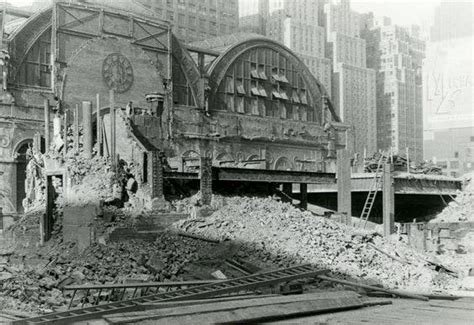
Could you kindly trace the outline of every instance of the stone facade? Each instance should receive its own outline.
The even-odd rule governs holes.
[[[346,142],[345,131],[348,127],[341,123],[331,103],[324,100],[328,95],[321,83],[316,79],[296,54],[280,44],[266,38],[252,36],[246,39],[237,39],[203,71],[165,23],[149,21],[122,11],[88,5],[58,3],[32,17],[8,38],[11,59],[7,93],[0,104],[0,170],[5,172],[0,177],[0,199],[5,211],[15,211],[23,194],[18,169],[22,162],[15,153],[23,154],[27,147],[23,146],[38,133],[44,134],[44,98],[50,99],[51,106],[58,105],[69,115],[65,122],[71,125],[74,108],[84,101],[92,101],[93,123],[97,120],[98,107],[105,140],[104,150],[110,154],[112,141],[109,91],[114,88],[113,105],[116,111],[115,152],[126,162],[147,171],[141,175],[135,175],[139,184],[151,183],[152,152],[160,151],[165,155],[171,168],[181,171],[199,171],[201,158],[206,158],[215,166],[288,170],[331,171],[334,160],[328,152],[336,148],[344,148]],[[158,93],[163,99],[163,107],[145,101],[145,94]],[[39,61],[33,61],[32,51],[38,51],[44,54]],[[324,127],[327,122],[335,127],[336,133],[329,134]],[[127,115],[124,111],[129,104],[136,116]],[[45,59],[51,53],[52,61]]]

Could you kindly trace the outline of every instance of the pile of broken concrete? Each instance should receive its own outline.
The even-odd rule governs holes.
[[[401,288],[419,292],[431,292],[459,288],[458,280],[451,275],[433,270],[426,261],[428,257],[413,250],[401,242],[384,238],[376,233],[362,230],[341,224],[296,208],[290,204],[281,202],[274,198],[226,197],[224,206],[207,218],[198,218],[180,221],[174,226],[183,231],[219,240],[229,240],[241,244],[241,252],[247,252],[247,258],[252,262],[262,266],[278,265],[284,267],[297,264],[310,263],[321,268],[326,268],[343,277],[354,278],[363,283],[381,285],[387,288]]]
[[[471,174],[467,174],[463,177],[464,181],[464,187],[462,191],[459,191],[454,200],[450,202],[446,208],[432,220],[429,222],[474,222],[474,173],[469,173]]]
[[[0,305],[4,309],[18,310],[34,313],[44,313],[66,309],[73,291],[63,291],[69,285],[101,284],[143,282],[155,281],[160,282],[210,278],[210,274],[220,263],[216,257],[217,251],[207,243],[168,233],[161,233],[155,242],[132,240],[93,245],[81,253],[77,253],[77,247],[72,243],[66,242],[58,235],[44,246],[20,247],[0,252]],[[74,305],[83,304],[88,307],[92,302],[81,296],[86,292],[77,292]],[[198,260],[205,260],[207,264],[201,264]]]

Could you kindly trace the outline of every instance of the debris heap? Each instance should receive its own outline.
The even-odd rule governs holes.
[[[339,275],[356,278],[366,283],[382,285],[387,288],[401,288],[426,292],[437,290],[454,289],[458,287],[457,279],[450,275],[437,272],[427,266],[426,257],[400,242],[385,239],[376,233],[357,229],[314,215],[307,211],[303,212],[289,204],[280,202],[273,198],[232,197],[225,199],[225,205],[207,218],[182,220],[174,224],[180,230],[215,239],[235,241],[242,244],[241,250],[247,252],[247,256],[242,256],[263,267],[277,266],[284,267],[296,264],[309,263],[324,268],[328,268]]]
[[[474,176],[474,172],[465,176],[464,179],[465,185],[463,190],[459,192],[455,199],[449,203],[447,207],[439,214],[433,219],[429,222],[474,222],[474,182],[473,180]]]
[[[160,282],[167,281],[180,281],[194,279],[201,269],[201,278],[210,277],[210,271],[215,269],[213,258],[219,253],[207,243],[167,233],[161,233],[155,242],[134,240],[93,245],[78,255],[75,245],[69,242],[63,242],[61,238],[56,237],[54,241],[43,247],[17,250],[0,256],[0,306],[6,310],[12,309],[35,313],[45,313],[65,309],[72,291],[61,291],[65,286],[70,285],[143,282],[154,281]],[[200,259],[206,260],[208,265],[201,265]],[[89,305],[86,300],[85,306]]]

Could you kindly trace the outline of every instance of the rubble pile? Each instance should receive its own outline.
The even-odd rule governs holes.
[[[183,220],[174,224],[180,230],[215,239],[235,241],[242,244],[248,256],[240,256],[264,267],[285,267],[296,264],[309,263],[348,277],[354,277],[369,284],[378,284],[388,288],[408,288],[422,292],[430,292],[434,290],[458,288],[457,280],[449,275],[437,272],[425,266],[425,256],[416,252],[401,242],[385,239],[376,233],[357,229],[316,216],[307,211],[303,212],[289,204],[280,202],[272,198],[233,197],[224,199],[227,204],[208,218]],[[393,255],[406,262],[397,261],[371,247],[369,243],[383,251]]]
[[[210,244],[192,239],[185,238],[172,234],[162,233],[155,242],[138,241],[112,242],[105,244],[95,244],[79,255],[73,243],[63,242],[61,238],[57,237],[46,245],[35,249],[17,249],[13,252],[0,256],[0,306],[6,309],[14,309],[36,313],[44,313],[64,309],[69,301],[71,291],[61,291],[65,286],[76,284],[95,284],[158,281],[180,281],[193,279],[196,271],[203,268],[198,264],[200,259],[209,260],[213,253],[213,248],[208,247]],[[209,271],[201,273],[209,278],[210,270],[216,270],[210,262]]]
[[[439,214],[433,219],[429,222],[474,222],[474,172],[469,174],[465,175],[464,179],[465,185],[463,190],[459,191],[455,199],[449,203],[447,207]]]

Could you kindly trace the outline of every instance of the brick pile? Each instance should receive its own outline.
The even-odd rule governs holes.
[[[327,268],[342,277],[353,278],[365,283],[382,285],[388,288],[400,288],[426,292],[438,290],[456,289],[459,285],[457,279],[447,274],[437,272],[426,265],[427,256],[418,253],[399,241],[385,239],[376,233],[357,229],[314,215],[307,211],[303,212],[289,204],[280,202],[273,198],[260,198],[234,197],[225,199],[226,204],[208,218],[183,220],[175,223],[175,227],[183,231],[219,240],[231,240],[241,244],[241,256],[263,267],[284,267],[296,264],[310,263],[321,268]],[[407,262],[402,263],[393,259],[371,247],[369,243]]]

